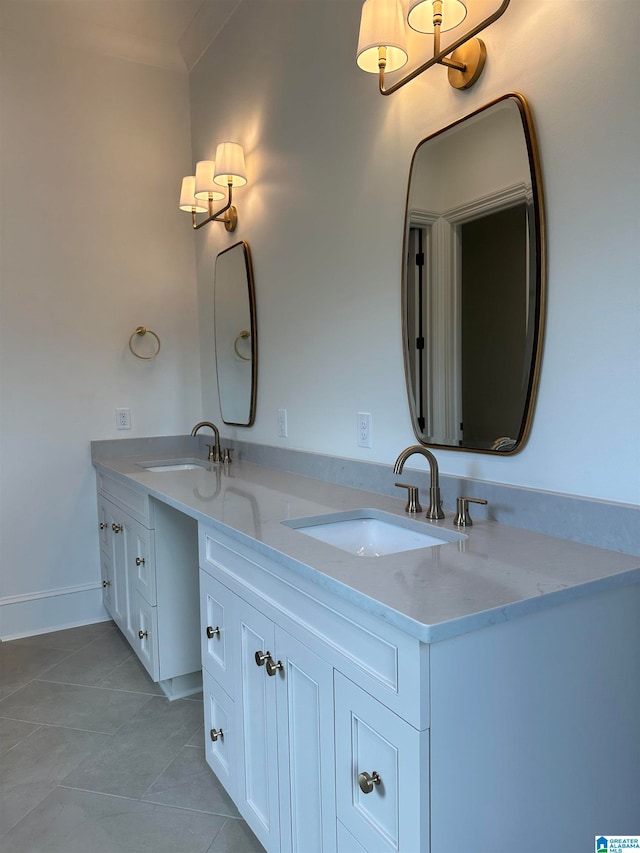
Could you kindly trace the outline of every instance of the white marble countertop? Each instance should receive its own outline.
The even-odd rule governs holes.
[[[166,454],[107,459],[94,454],[94,464],[105,473],[116,477],[198,520],[210,525],[425,642],[435,642],[532,613],[551,606],[640,581],[640,558],[486,521],[474,521],[473,527],[464,529],[465,541],[378,557],[358,557],[314,539],[280,523],[284,520],[362,508],[384,510],[405,519],[405,497],[395,499],[245,462],[172,472],[149,472],[139,464],[177,458]],[[418,516],[429,532],[436,527],[456,531],[450,511],[442,522],[431,523]]]

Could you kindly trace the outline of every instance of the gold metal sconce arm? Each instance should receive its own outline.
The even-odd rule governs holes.
[[[197,213],[192,209],[192,226],[195,231],[212,221],[219,221],[224,222],[225,228],[228,232],[233,232],[237,225],[237,209],[232,203],[232,189],[233,185],[230,181],[228,184],[228,199],[226,205],[216,212],[213,211],[213,200],[208,200],[209,216],[200,222],[197,221]]]
[[[434,50],[431,58],[397,81],[387,88],[385,86],[386,48],[379,48],[379,92],[385,96],[391,95],[435,64],[440,64],[449,68],[449,81],[452,86],[459,89],[469,88],[476,82],[483,70],[486,58],[486,48],[481,39],[475,38],[479,33],[503,15],[511,0],[503,0],[498,9],[442,51],[440,47],[440,26],[434,26]]]

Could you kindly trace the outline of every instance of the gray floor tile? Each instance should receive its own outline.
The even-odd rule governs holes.
[[[69,656],[71,652],[39,645],[16,645],[21,641],[14,641],[6,643],[0,643],[0,699],[5,698]]]
[[[54,649],[75,651],[103,636],[118,630],[112,620],[89,625],[77,627],[60,631],[32,636],[10,641],[10,645],[17,647],[37,645],[47,648]]]
[[[188,742],[188,746],[192,747],[205,748],[204,730],[204,726],[201,726],[200,728],[193,736]]]
[[[135,656],[131,656],[100,681],[97,686],[126,691],[144,693],[152,695],[163,695],[161,688],[151,680],[147,672]]]
[[[228,819],[219,833],[215,838],[207,853],[264,853],[264,849],[251,830],[243,820]]]
[[[49,669],[40,678],[44,680],[72,684],[94,686],[100,682],[122,663],[132,657],[132,650],[129,644],[120,632],[113,630],[76,651],[70,654],[65,660]]]
[[[153,784],[142,799],[146,801],[239,818],[239,813],[223,787],[209,768],[205,760],[203,751],[185,746],[174,760]]]
[[[0,757],[13,747],[38,728],[38,726],[33,724],[14,720],[0,718]]]
[[[145,697],[147,702],[132,718],[121,727],[111,740],[108,747],[83,763],[63,780],[63,784],[74,788],[135,798],[141,797],[177,755],[198,728],[202,718],[202,708],[197,703],[186,700],[169,702],[166,698],[155,697]],[[141,696],[136,694],[118,693],[124,696]]]
[[[62,778],[88,755],[95,752],[109,741],[111,736],[57,727],[41,727],[0,758],[0,832],[5,833],[52,791]]]
[[[0,702],[0,716],[31,722],[70,727],[98,732],[112,733],[130,718],[150,700],[150,696],[91,687],[66,685],[42,681],[33,681]]]
[[[2,853],[205,853],[223,825],[225,818],[129,800],[123,798],[57,788],[36,807],[2,839]]]

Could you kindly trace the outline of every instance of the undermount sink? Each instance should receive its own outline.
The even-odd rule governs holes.
[[[155,472],[169,472],[199,469],[199,468],[206,469],[209,464],[202,460],[192,459],[180,459],[178,460],[155,461],[139,463],[141,467],[148,471]]]
[[[453,531],[437,528],[422,521],[401,518],[390,513],[373,509],[359,509],[343,512],[283,521],[284,525],[354,555],[361,556],[381,556],[457,542],[465,540],[467,536]]]

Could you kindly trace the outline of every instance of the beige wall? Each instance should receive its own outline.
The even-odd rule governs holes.
[[[0,54],[2,145],[0,157],[2,221],[0,344],[1,417],[0,470],[2,547],[0,574],[0,636],[102,615],[94,472],[90,464],[89,440],[187,432],[201,414],[195,269],[192,233],[176,204],[181,177],[190,166],[187,71],[177,72],[107,56],[71,42],[41,39],[35,48],[27,34],[4,13]],[[163,351],[155,361],[136,360],[128,350],[129,336],[140,323],[159,333]],[[115,406],[131,407],[132,431],[115,432]],[[70,594],[48,597],[52,591],[64,589]]]
[[[225,432],[252,441],[388,463],[414,439],[405,396],[400,331],[400,270],[406,185],[412,153],[419,140],[507,91],[519,91],[529,99],[538,132],[547,204],[549,275],[547,331],[538,404],[530,440],[521,454],[508,458],[439,451],[442,472],[623,502],[637,502],[640,498],[639,306],[637,69],[621,74],[620,57],[635,55],[640,4],[616,0],[607,7],[617,22],[614,51],[596,51],[601,36],[600,5],[594,0],[515,0],[501,19],[483,34],[489,53],[484,75],[470,92],[457,92],[447,85],[445,68],[434,68],[389,99],[376,94],[376,79],[359,71],[354,63],[361,2],[262,2],[246,0],[190,75],[194,160],[214,156],[216,141],[232,137],[246,145],[251,184],[237,195],[240,223],[236,236],[217,232],[196,236],[201,317],[205,416],[218,419],[211,335],[210,300],[215,254],[235,239],[248,239],[253,251],[259,321],[260,364],[257,419],[253,429]],[[372,413],[374,447],[369,451],[356,446],[356,412]],[[288,409],[289,439],[277,438],[277,408]]]

